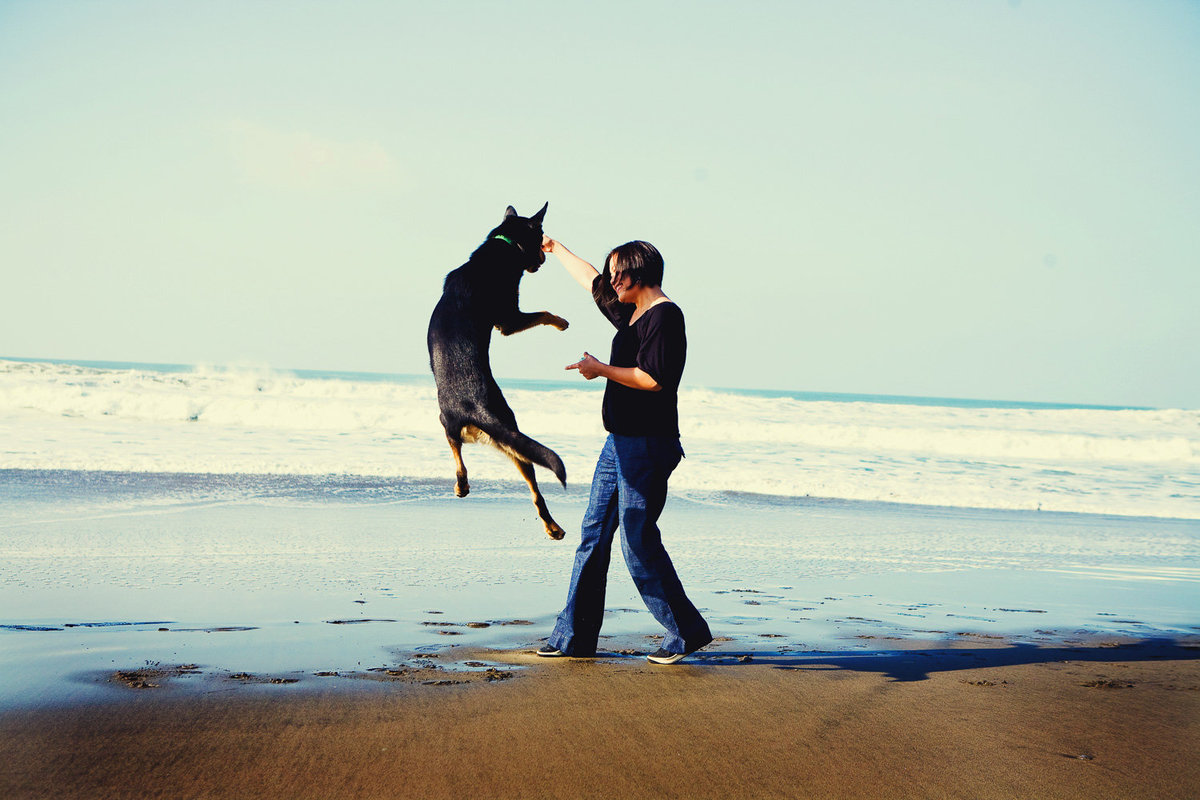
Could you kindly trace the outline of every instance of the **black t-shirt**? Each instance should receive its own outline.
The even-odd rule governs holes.
[[[612,341],[609,364],[619,367],[638,367],[655,379],[662,388],[658,391],[637,390],[608,379],[603,400],[602,415],[605,429],[618,435],[655,436],[679,436],[677,400],[678,390],[686,359],[686,339],[684,315],[679,307],[672,302],[662,302],[650,308],[634,323],[629,323],[636,307],[618,301],[614,290],[602,274],[594,279],[592,289],[593,297],[599,309],[618,330]]]

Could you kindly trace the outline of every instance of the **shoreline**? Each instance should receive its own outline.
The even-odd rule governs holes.
[[[225,682],[223,689],[272,682],[278,685],[307,684],[320,677],[367,678],[392,671],[434,668],[470,674],[504,666],[466,655],[476,651],[503,654],[535,650],[552,629],[559,587],[552,583],[473,591],[450,587],[421,607],[410,592],[360,598],[338,593],[196,591],[150,589],[118,591],[107,616],[90,616],[83,608],[101,609],[94,592],[0,592],[6,603],[21,594],[31,607],[75,613],[71,618],[23,615],[16,622],[0,618],[0,710],[103,703],[111,693],[107,676],[122,673],[183,687]],[[1200,641],[1200,631],[1186,599],[1197,590],[1189,577],[1146,580],[1135,572],[1070,574],[1066,571],[963,570],[911,575],[873,575],[800,581],[794,586],[746,585],[695,591],[717,640],[688,661],[719,666],[738,658],[771,662],[825,660],[839,664],[920,650],[939,652],[1004,644],[1016,653],[1025,650],[1115,649],[1177,641],[1183,647]],[[613,568],[600,646],[607,659],[635,660],[657,648],[661,629],[640,603],[628,578]],[[541,611],[497,617],[485,614],[497,600],[513,601],[518,612]]]
[[[561,608],[575,548],[544,538],[527,498],[483,491],[466,501],[347,484],[345,494],[302,484],[267,497],[214,483],[196,492],[131,479],[125,490],[70,481],[31,492],[10,484],[0,520],[0,795],[6,798],[613,797],[1058,797],[1197,796],[1200,711],[1200,552],[1195,524],[992,512],[931,513],[917,508],[673,501],[661,525],[676,568],[719,641],[673,667],[652,665],[643,656],[657,647],[658,625],[644,608],[619,557],[611,564],[600,660],[545,660],[532,655]],[[560,520],[578,519],[585,498],[569,493],[553,507]]]
[[[856,653],[771,655],[719,650],[664,668],[624,654],[594,659],[538,659],[531,651],[463,650],[462,656],[495,665],[505,677],[451,684],[421,675],[385,680],[347,680],[232,691],[213,685],[198,691],[122,687],[110,702],[0,712],[0,788],[6,797],[252,797],[271,798],[413,797],[611,797],[618,793],[663,797],[1187,797],[1200,789],[1200,636],[1177,642],[1096,642],[1077,647],[1040,647],[993,639],[941,647],[892,648],[883,655]]]
[[[563,600],[575,548],[541,536],[527,499],[506,495],[374,502],[360,496],[326,497],[299,486],[291,497],[196,497],[135,483],[126,498],[101,487],[83,486],[9,504],[0,567],[0,709],[56,698],[65,703],[94,701],[96,693],[72,674],[136,670],[152,663],[276,676],[391,668],[394,653],[443,651],[450,645],[506,651],[534,646],[548,634]],[[713,632],[744,652],[865,651],[927,640],[943,643],[965,637],[1000,637],[1026,645],[1051,646],[1104,637],[1123,642],[1200,634],[1196,525],[1007,512],[932,514],[920,509],[829,506],[709,505],[673,498],[662,533],[690,596],[709,620]],[[644,608],[618,556],[610,567],[603,649],[647,650],[659,627]],[[564,520],[581,516],[585,497],[569,497],[555,508]]]
[[[327,695],[398,692],[428,686],[466,686],[539,677],[542,670],[565,664],[576,670],[603,664],[619,670],[649,666],[645,658],[663,638],[656,634],[634,637],[603,636],[596,657],[538,658],[535,643],[510,649],[451,644],[406,651],[394,650],[384,665],[335,670],[282,669],[255,672],[227,667],[145,661],[143,665],[111,670],[82,670],[71,674],[70,681],[96,686],[102,690],[86,701],[58,702],[46,697],[24,707],[0,706],[0,714],[22,710],[36,713],[58,708],[122,705],[144,694],[171,702],[189,702],[211,694],[243,694],[252,697]],[[937,674],[984,668],[1000,669],[1038,664],[1074,662],[1085,668],[1090,664],[1132,663],[1167,659],[1179,661],[1200,660],[1200,633],[1173,637],[1165,635],[1143,638],[1084,635],[1069,639],[1031,641],[1027,638],[963,632],[941,640],[917,640],[893,636],[860,635],[871,649],[805,649],[717,636],[714,642],[680,662],[692,670],[753,665],[785,670],[841,670],[853,673],[874,673],[894,682],[924,681]],[[1094,688],[1128,688],[1115,685]]]

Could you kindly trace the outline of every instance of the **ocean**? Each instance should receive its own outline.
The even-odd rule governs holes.
[[[672,478],[672,492],[698,502],[741,496],[1188,519],[1200,519],[1200,410],[1133,408],[684,387],[680,395],[682,441],[687,456]],[[453,483],[453,463],[438,422],[434,386],[429,376],[96,362],[35,361],[0,359],[0,470],[245,476],[258,475],[328,476],[332,492],[351,475],[391,492],[397,484],[438,497]],[[499,379],[524,431],[561,455],[572,487],[586,486],[604,433],[599,417],[601,383],[510,380]],[[506,486],[523,495],[525,490],[508,460],[490,448],[470,446],[463,451],[474,486]],[[555,483],[550,474],[539,471],[543,483]]]
[[[0,362],[0,707],[112,699],[115,672],[149,665],[184,665],[197,690],[226,689],[252,674],[273,691],[437,657],[449,669],[480,662],[478,648],[528,652],[549,634],[565,594],[593,462],[602,438],[599,384],[500,380],[524,430],[558,452],[568,467],[567,489],[542,472],[546,500],[568,538],[548,540],[512,464],[490,447],[464,447],[473,490],[465,500],[453,496],[453,463],[438,421],[430,377],[7,359]],[[1200,628],[1200,411],[1113,408],[691,388],[680,393],[685,459],[673,476],[671,498],[660,525],[672,559],[719,640],[694,662],[848,653],[885,659],[903,639],[953,649],[965,641],[1033,645],[1191,639]],[[658,629],[623,567],[611,567],[602,648],[619,658],[654,648]]]

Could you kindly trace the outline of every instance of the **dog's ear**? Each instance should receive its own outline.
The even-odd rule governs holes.
[[[537,213],[530,218],[530,220],[540,225],[548,208],[548,201]]]
[[[517,211],[510,205],[506,208],[505,216],[504,214],[506,220],[509,217],[516,216],[518,215]]]

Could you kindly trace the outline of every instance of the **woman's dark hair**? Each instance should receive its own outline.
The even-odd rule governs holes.
[[[649,286],[660,286],[663,280],[664,262],[660,253],[652,244],[638,239],[618,246],[610,252],[605,262],[604,274],[607,281],[611,276],[611,268],[615,263],[620,271],[628,273],[634,285]]]

